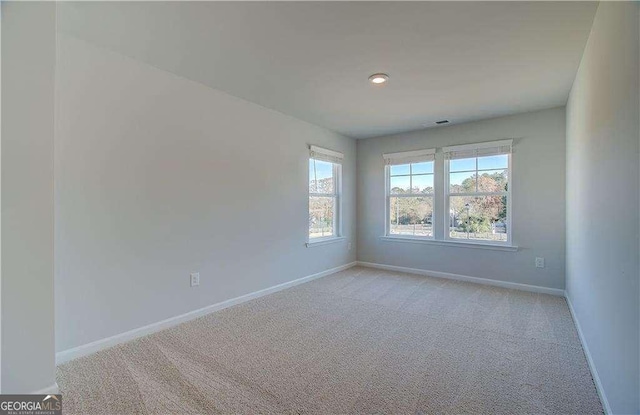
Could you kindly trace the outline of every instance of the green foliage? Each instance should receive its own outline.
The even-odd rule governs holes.
[[[488,218],[484,217],[474,216],[471,215],[459,224],[457,230],[461,232],[477,233],[481,233],[492,232],[491,224]]]
[[[477,190],[483,192],[497,192],[507,190],[507,177],[506,172],[502,172],[498,173],[484,173],[478,176],[474,175],[465,179],[460,185],[453,185],[453,193],[472,193],[476,192],[476,182],[477,184]]]
[[[391,222],[403,225],[427,223],[431,223],[433,210],[432,205],[432,199],[423,197],[392,197],[390,206],[391,210]]]

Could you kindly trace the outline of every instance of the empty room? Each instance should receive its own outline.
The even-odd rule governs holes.
[[[368,414],[640,414],[640,3],[628,1],[371,2],[367,1],[157,1],[1,2],[0,414],[27,415],[84,414]]]

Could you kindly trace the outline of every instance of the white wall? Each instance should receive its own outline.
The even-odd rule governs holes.
[[[1,157],[2,265],[1,311],[2,341],[2,393],[30,393],[54,385],[53,252],[53,174],[55,31],[55,5],[51,3],[2,2],[2,153]]]
[[[348,252],[347,241],[313,248],[305,248],[308,223],[308,143],[344,152],[346,160],[343,170],[344,235],[350,240],[355,237],[355,141],[293,118],[234,97],[60,33],[58,42],[57,95],[58,122],[55,163],[56,350],[62,351],[248,293],[355,261],[355,247]],[[189,288],[189,272],[200,272],[201,280],[199,288]]]
[[[614,413],[640,413],[639,353],[640,302],[639,233],[639,122],[638,5],[630,2],[602,2],[599,6],[588,42],[567,105],[567,292],[610,407]]]
[[[564,289],[565,247],[565,112],[563,107],[547,110],[468,123],[358,141],[357,185],[358,197],[358,259],[362,261],[457,274],[560,289]],[[396,152],[502,139],[514,138],[512,185],[513,211],[513,242],[520,247],[519,252],[511,252],[384,241],[379,237],[384,235],[385,198],[383,153]],[[539,256],[546,259],[546,268],[534,268],[534,259]],[[442,216],[443,207],[441,201],[437,200],[434,215]],[[436,177],[435,185],[442,188],[444,184],[442,175]],[[438,154],[438,163],[443,163],[442,154]]]

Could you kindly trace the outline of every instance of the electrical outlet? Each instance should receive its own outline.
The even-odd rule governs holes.
[[[200,274],[198,273],[191,273],[190,276],[190,283],[191,287],[198,286],[200,281]]]
[[[348,249],[350,252],[352,248],[352,244],[350,241],[348,244]]]
[[[538,268],[544,268],[545,266],[545,262],[544,258],[540,257],[536,257],[535,260],[535,267]]]

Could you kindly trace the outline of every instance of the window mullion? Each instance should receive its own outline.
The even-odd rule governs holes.
[[[391,194],[388,196],[393,197],[405,198],[416,197],[433,197],[435,193],[414,193],[412,194],[407,193],[403,194]]]
[[[477,197],[486,196],[508,196],[509,192],[476,192],[474,193],[450,193],[447,195],[452,196],[461,196],[472,197],[479,196]]]
[[[413,193],[412,179],[413,177],[413,164],[409,164],[410,168],[410,177],[409,175],[410,180],[409,193]]]
[[[476,193],[478,193],[478,184],[479,180],[478,167],[478,157],[476,157],[475,160],[475,165],[476,163],[475,170],[475,181]]]

